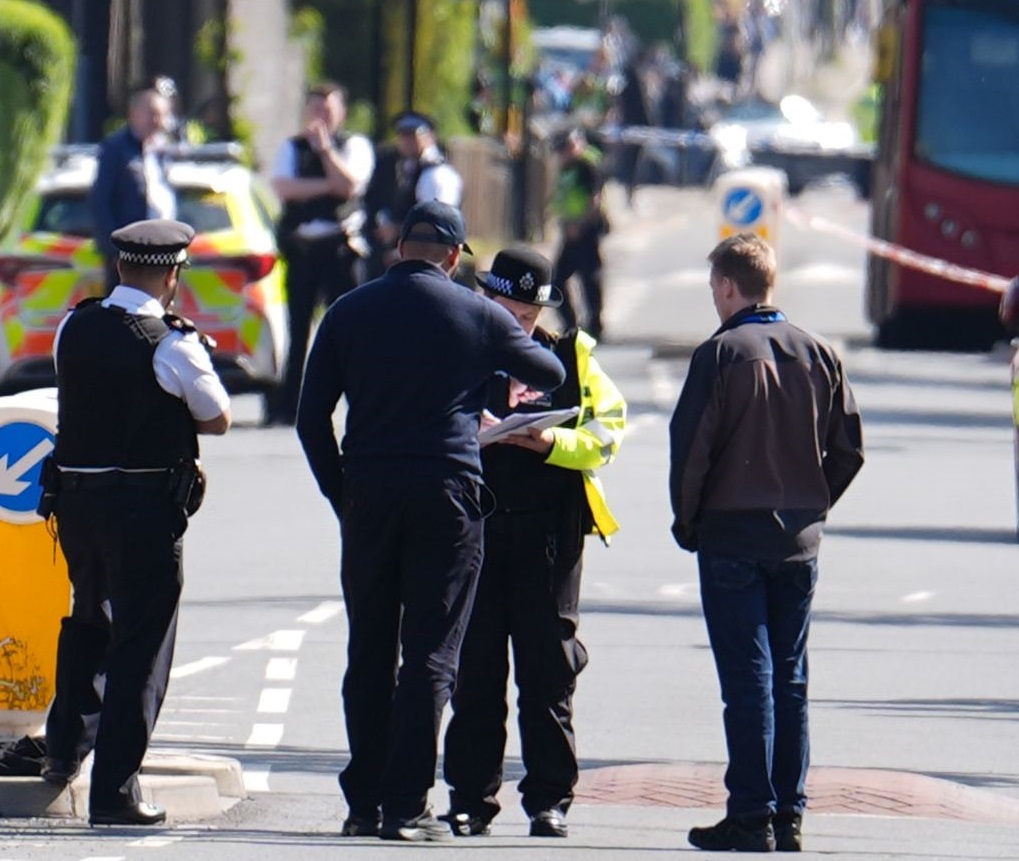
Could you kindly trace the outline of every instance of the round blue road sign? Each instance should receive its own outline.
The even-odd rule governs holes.
[[[42,460],[54,449],[54,436],[48,428],[31,422],[16,421],[0,426],[0,519],[15,523],[29,523],[39,519],[35,512],[41,495],[40,476]]]
[[[724,216],[729,223],[739,227],[750,227],[760,220],[764,210],[763,200],[755,191],[749,188],[733,188],[724,196],[722,206]]]

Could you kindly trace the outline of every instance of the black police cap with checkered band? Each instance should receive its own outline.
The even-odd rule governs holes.
[[[135,222],[113,231],[110,238],[113,244],[118,250],[120,260],[126,263],[150,266],[163,266],[188,265],[187,249],[195,235],[193,228],[182,222],[166,219],[153,219]]]
[[[551,283],[551,265],[545,257],[529,248],[515,247],[500,251],[494,259],[491,271],[477,273],[476,278],[479,285],[494,294],[527,304],[559,308],[563,300],[562,292]]]

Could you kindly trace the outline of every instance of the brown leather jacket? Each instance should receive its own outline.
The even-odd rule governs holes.
[[[681,548],[775,561],[815,557],[828,510],[843,493],[864,462],[860,415],[838,356],[828,343],[788,322],[777,308],[755,304],[736,313],[695,351],[681,395],[670,424],[670,493],[674,516],[673,533]]]

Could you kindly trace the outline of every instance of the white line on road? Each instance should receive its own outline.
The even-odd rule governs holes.
[[[204,657],[199,660],[173,668],[170,673],[170,678],[175,679],[190,676],[222,665],[230,661],[230,657]]]
[[[281,658],[275,657],[270,659],[267,665],[265,675],[265,679],[269,681],[293,681],[296,675],[297,658]]]
[[[282,739],[284,728],[282,724],[254,724],[248,739],[245,744],[246,747],[276,747]]]
[[[686,597],[696,590],[692,584],[674,583],[676,584],[664,584],[658,588],[658,594],[663,597],[675,598]]]
[[[334,617],[340,613],[343,607],[343,601],[327,601],[322,603],[312,610],[299,617],[297,621],[309,624],[320,624]]]
[[[265,650],[278,651],[299,651],[306,632],[302,630],[281,630],[273,632],[265,637],[251,640],[233,647],[234,650],[247,651]]]
[[[291,693],[291,689],[282,689],[268,688],[261,691],[257,708],[257,712],[261,713],[280,714],[285,714],[288,710]]]
[[[151,835],[125,844],[130,847],[149,848],[160,848],[178,843],[184,839],[183,836],[177,836]]]
[[[270,768],[258,770],[245,769],[243,773],[243,781],[246,792],[270,792],[269,779]]]
[[[161,731],[155,731],[153,734],[153,739],[163,741],[181,741],[200,742],[219,743],[229,741],[230,735],[197,735],[190,733],[186,734],[176,733],[165,733]]]
[[[919,603],[929,600],[934,597],[935,593],[928,591],[920,591],[902,596],[899,600],[903,603]]]

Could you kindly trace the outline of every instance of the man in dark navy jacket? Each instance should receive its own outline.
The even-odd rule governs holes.
[[[170,112],[170,104],[167,98],[154,89],[145,89],[134,92],[129,103],[127,125],[106,137],[100,145],[96,178],[91,191],[89,201],[95,224],[95,239],[98,249],[104,256],[107,293],[120,283],[117,267],[118,253],[110,238],[113,231],[128,224],[147,219],[176,219],[176,196],[168,182],[166,170],[158,145],[164,135]]]
[[[342,832],[349,836],[379,833],[384,839],[423,841],[450,839],[450,829],[431,816],[426,797],[434,782],[440,719],[453,685],[461,642],[468,620],[482,560],[483,511],[478,432],[489,379],[501,371],[515,380],[510,397],[522,386],[548,391],[561,385],[566,373],[555,355],[531,339],[507,310],[451,281],[466,243],[460,211],[435,200],[413,206],[403,224],[399,248],[402,260],[377,279],[340,298],[326,312],[308,359],[297,419],[297,430],[315,478],[340,519],[342,544],[341,579],[349,623],[348,664],[342,688],[351,761],[339,777],[350,811]],[[332,414],[342,394],[349,402],[342,457],[333,431]]]

